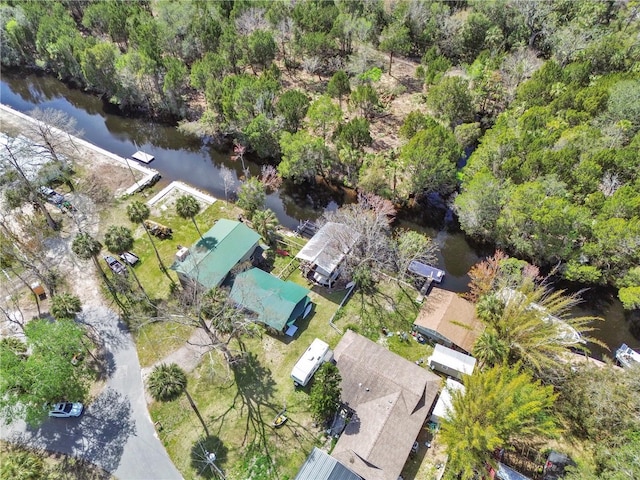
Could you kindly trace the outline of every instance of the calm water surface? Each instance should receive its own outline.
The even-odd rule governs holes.
[[[84,138],[100,147],[126,158],[139,149],[153,155],[155,159],[150,166],[161,173],[163,184],[175,180],[182,180],[219,198],[224,198],[224,184],[219,174],[222,164],[234,172],[237,186],[242,167],[240,163],[232,161],[228,153],[218,151],[200,139],[180,133],[175,127],[151,122],[145,119],[124,117],[107,111],[99,98],[71,88],[53,78],[44,76],[3,73],[0,88],[0,101],[19,111],[26,112],[36,107],[62,110],[77,120],[77,126],[84,131]],[[283,225],[293,230],[301,220],[318,218],[325,210],[333,210],[349,199],[346,193],[319,185],[302,187],[291,183],[285,183],[280,190],[267,196],[267,206],[274,211]],[[412,221],[402,220],[401,226],[422,231],[435,239],[440,248],[437,265],[447,272],[442,288],[463,293],[467,288],[469,268],[485,254],[471,247],[461,232],[420,225],[426,222],[413,216]],[[632,337],[620,303],[611,292],[593,291],[585,295],[587,300],[582,310],[575,312],[602,316],[607,319],[593,335],[614,350],[624,341],[633,347],[640,347],[640,342]],[[260,165],[245,160],[252,174],[259,175]],[[594,345],[594,354],[601,356],[605,351]]]

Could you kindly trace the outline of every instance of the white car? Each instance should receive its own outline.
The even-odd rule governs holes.
[[[78,417],[82,414],[84,407],[82,403],[76,402],[62,402],[54,404],[48,414],[50,417],[61,418]]]

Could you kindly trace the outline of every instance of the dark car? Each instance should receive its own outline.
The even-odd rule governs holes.
[[[103,257],[106,262],[111,270],[115,273],[118,274],[122,274],[126,275],[126,269],[122,263],[112,256],[107,255]]]
[[[130,265],[133,266],[139,261],[139,257],[132,252],[126,251],[119,255],[121,259]]]
[[[65,197],[54,190],[50,188],[42,185],[39,189],[41,194],[45,196],[47,201],[55,205],[59,205],[65,202]]]

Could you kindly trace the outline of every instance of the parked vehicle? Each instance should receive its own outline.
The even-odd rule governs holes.
[[[83,413],[84,407],[82,403],[76,402],[61,402],[53,405],[51,409],[48,413],[49,417],[59,418],[63,418],[78,417]]]
[[[333,353],[326,342],[316,338],[296,363],[291,374],[295,386],[306,386],[317,370],[323,363],[330,361],[333,357]]]
[[[113,272],[117,274],[122,274],[126,275],[126,269],[122,263],[112,256],[108,255],[107,255],[103,257],[105,261]]]
[[[45,196],[47,201],[55,205],[61,205],[65,200],[64,196],[60,194],[54,190],[50,188],[45,186],[40,186],[39,190],[42,195]]]
[[[151,234],[161,239],[170,238],[172,235],[172,229],[168,227],[153,221],[149,220],[145,220],[144,223],[145,226]]]
[[[128,251],[124,251],[120,256],[121,259],[128,264],[132,266],[136,264],[139,260],[139,257],[133,253]]]

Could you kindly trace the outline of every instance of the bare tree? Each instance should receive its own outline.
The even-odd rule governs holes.
[[[501,67],[502,80],[508,96],[511,101],[515,95],[516,89],[522,82],[531,77],[536,70],[542,66],[543,61],[537,57],[536,53],[533,49],[522,47],[507,54],[506,55]]]
[[[224,191],[225,195],[225,203],[228,203],[228,199],[229,193],[233,193],[236,182],[235,176],[232,170],[224,166],[220,166],[220,176],[223,182]]]
[[[302,62],[302,66],[303,70],[312,75],[317,73],[319,81],[322,80],[320,75],[322,68],[322,63],[321,59],[317,56],[312,56],[308,57],[305,57]]]
[[[55,295],[60,278],[60,274],[57,268],[57,264],[49,258],[45,242],[48,233],[44,230],[28,216],[20,213],[13,213],[10,219],[6,216],[0,214],[0,255],[10,258],[21,270],[38,279],[51,296]]]
[[[282,184],[282,177],[277,173],[277,168],[272,165],[263,165],[261,169],[261,175],[259,179],[260,181],[265,187],[267,191],[276,191]]]
[[[252,319],[245,315],[237,308],[235,304],[222,289],[213,289],[206,291],[200,286],[194,283],[179,291],[177,295],[177,302],[165,309],[161,315],[152,321],[168,321],[196,328],[201,334],[192,336],[187,342],[205,351],[217,351],[222,355],[228,365],[232,368],[243,360],[245,351],[242,342],[242,337],[257,334],[256,326]]]
[[[9,138],[2,146],[2,151],[0,155],[0,174],[4,181],[4,199],[10,208],[16,208],[28,202],[32,203],[35,209],[44,215],[50,228],[54,229],[58,226],[44,205],[43,195],[39,191],[35,182],[39,170],[46,161],[33,149],[33,145],[21,138]]]
[[[334,212],[326,212],[323,216],[324,222],[334,222],[346,226],[339,229],[333,229],[333,237],[332,241],[339,245],[338,250],[347,251],[342,268],[349,277],[357,277],[365,272],[380,271],[392,271],[394,267],[394,243],[392,239],[389,219],[385,212],[373,210],[365,202],[361,203],[345,205]]]
[[[28,131],[36,142],[42,142],[42,145],[54,161],[59,164],[64,168],[68,168],[68,164],[67,160],[77,152],[77,148],[73,136],[78,137],[82,135],[82,131],[76,128],[76,120],[62,111],[50,108],[43,109],[35,108],[28,113],[35,121],[28,124]]]
[[[249,35],[257,30],[268,30],[270,27],[269,21],[265,18],[265,8],[260,8],[252,7],[243,11],[236,19],[236,29],[239,35]]]

